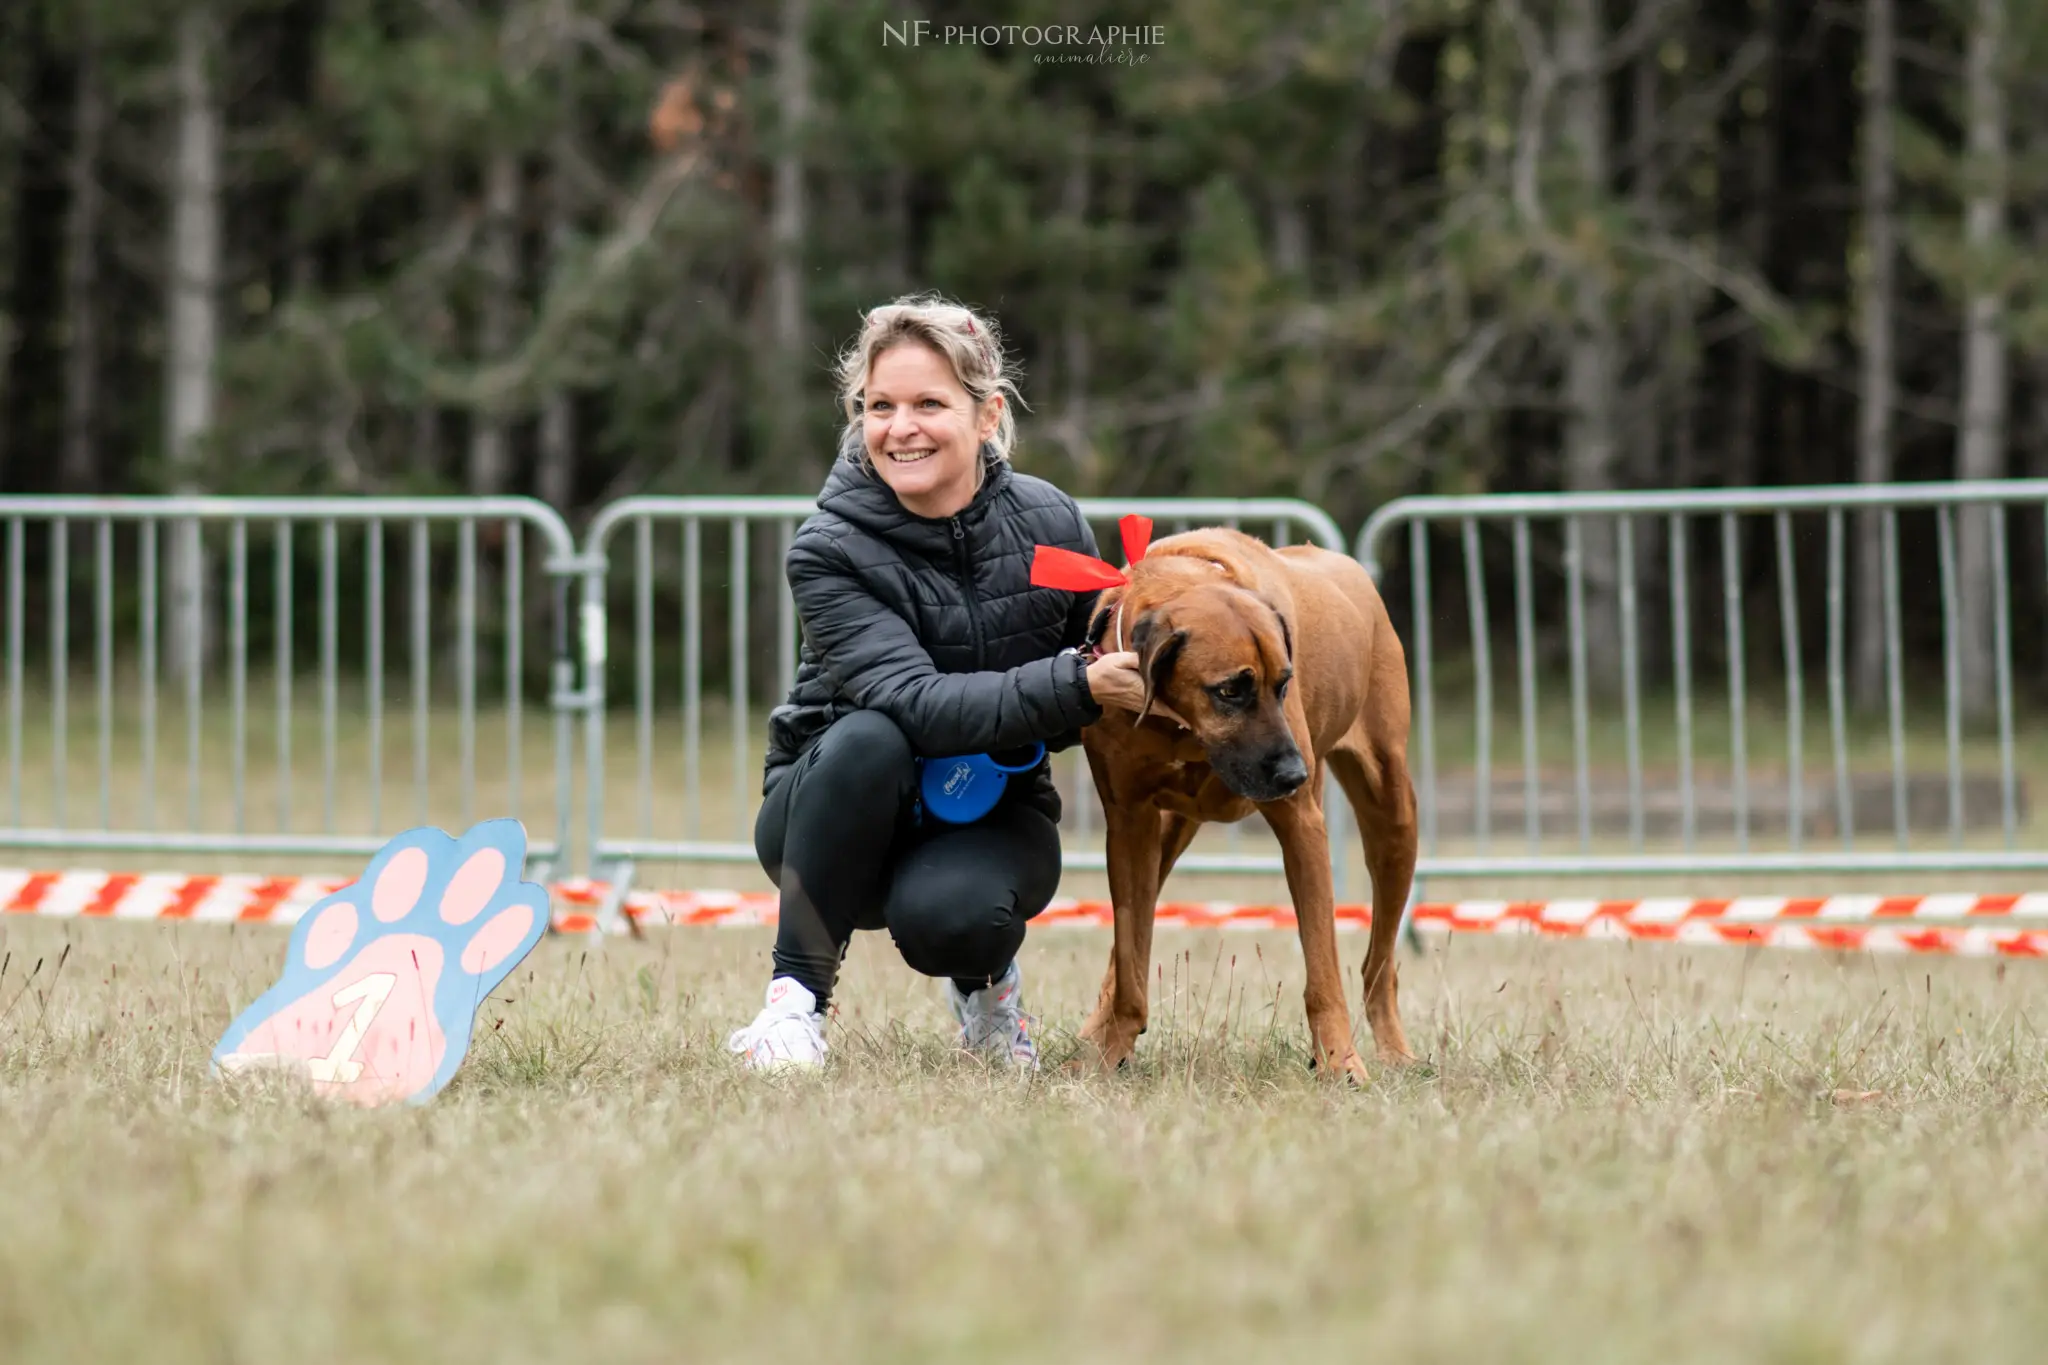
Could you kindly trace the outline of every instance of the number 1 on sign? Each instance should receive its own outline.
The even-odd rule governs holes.
[[[331,1001],[337,1009],[358,1001],[362,1002],[326,1057],[307,1061],[308,1075],[316,1081],[344,1084],[354,1082],[362,1073],[363,1063],[352,1058],[374,1019],[393,991],[398,978],[392,973],[375,973],[335,994]]]

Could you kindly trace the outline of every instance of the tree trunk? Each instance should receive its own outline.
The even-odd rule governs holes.
[[[2006,123],[2000,66],[2005,38],[2005,0],[1976,0],[1967,54],[1968,135],[1966,233],[1970,270],[1962,366],[1962,420],[1957,449],[1957,477],[1965,479],[1995,478],[2004,472],[2007,434],[2007,356],[2002,324],[2005,307],[2004,287],[1987,281],[1986,272],[2004,236],[2006,207]],[[1995,698],[1993,562],[1988,511],[1972,508],[1961,518],[1958,632],[1963,702],[1969,713],[1980,716],[1991,711]]]
[[[169,248],[167,446],[178,492],[197,492],[205,439],[212,428],[219,319],[221,130],[210,70],[215,31],[212,13],[196,5],[184,12],[178,23],[174,75],[177,105]],[[165,642],[166,665],[174,675],[204,661],[209,641],[205,562],[197,523],[186,522],[174,533],[165,587],[172,625]]]
[[[1093,367],[1092,341],[1087,326],[1088,302],[1085,278],[1069,281],[1073,286],[1065,305],[1061,334],[1060,365],[1064,402],[1061,423],[1079,486],[1085,494],[1100,491],[1101,471],[1092,433],[1089,409]],[[1062,190],[1061,212],[1077,242],[1088,223],[1092,173],[1090,138],[1085,129],[1077,135],[1070,153]]]
[[[443,444],[443,411],[430,395],[421,394],[409,414],[409,429],[403,454],[404,468],[414,478],[453,478],[467,471],[454,469]],[[455,194],[446,165],[438,164],[424,168],[421,178],[422,216],[432,231],[444,231],[456,213]],[[454,304],[444,287],[422,304],[419,324],[426,344],[437,350],[446,350],[454,344],[450,335]],[[340,278],[353,281],[356,277],[344,271]]]
[[[8,453],[13,447],[13,429],[18,418],[11,400],[15,391],[20,337],[20,286],[24,263],[19,244],[24,213],[25,158],[28,130],[21,122],[0,119],[0,272],[0,350],[0,420],[0,464],[0,488],[20,487],[19,481],[10,479]],[[40,7],[0,6],[0,88],[29,94],[28,72],[32,55],[40,45]]]
[[[439,473],[441,469],[440,412],[429,399],[423,397],[410,414],[410,431],[408,443],[409,468],[417,474]]]
[[[1638,297],[1630,319],[1631,349],[1642,361],[1628,388],[1626,452],[1621,456],[1632,488],[1658,488],[1672,486],[1665,441],[1673,395],[1686,391],[1684,373],[1695,364],[1686,348],[1662,344],[1671,327],[1671,313],[1650,297]],[[1638,590],[1639,636],[1645,678],[1661,679],[1670,650],[1653,646],[1665,639],[1667,629],[1668,573],[1664,518],[1646,517],[1634,520],[1633,537]],[[1631,194],[1634,221],[1647,226],[1656,222],[1660,213],[1649,171],[1659,118],[1658,60],[1650,53],[1632,63],[1630,158],[1636,169]]]
[[[1307,274],[1310,252],[1308,221],[1294,189],[1283,182],[1274,187],[1271,200],[1274,270],[1278,276],[1293,279],[1303,279]]]
[[[99,176],[104,122],[104,104],[96,42],[89,32],[82,41],[77,71],[71,148],[67,170],[70,204],[65,233],[65,398],[60,480],[66,491],[97,491],[100,483],[94,424],[99,357],[96,290],[101,208]]]
[[[479,358],[487,363],[505,356],[509,348],[517,275],[516,221],[519,208],[520,168],[517,156],[507,150],[493,153],[486,167],[484,222],[479,252],[484,284],[478,319],[477,348]],[[466,473],[466,490],[477,497],[503,493],[510,479],[509,442],[506,421],[496,413],[478,410],[472,414]]]
[[[1615,488],[1619,472],[1618,437],[1619,336],[1609,289],[1595,271],[1584,271],[1576,281],[1573,329],[1566,362],[1565,481],[1572,491],[1600,491]],[[1564,134],[1574,161],[1581,193],[1589,204],[1607,193],[1609,178],[1609,129],[1604,84],[1593,68],[1603,42],[1598,0],[1566,0],[1561,15],[1557,57],[1566,69],[1580,74],[1570,77],[1563,98]],[[1591,517],[1582,523],[1583,571],[1588,683],[1597,693],[1617,692],[1621,677],[1617,540],[1612,520]]]
[[[771,277],[772,337],[778,349],[790,355],[799,352],[803,342],[802,244],[806,225],[802,142],[809,119],[810,77],[806,39],[810,0],[782,0],[781,28],[777,50],[777,91],[781,114],[781,142],[775,159],[771,231],[773,258]]]
[[[811,76],[808,55],[809,0],[782,0],[776,52],[776,90],[779,107],[779,141],[774,160],[771,207],[768,318],[769,364],[764,378],[770,389],[756,399],[763,404],[773,469],[807,487],[824,474],[825,462],[800,450],[802,404],[798,394],[804,375],[804,337],[803,249],[806,231],[804,143],[810,118]]]
[[[1363,116],[1347,119],[1336,143],[1327,178],[1328,215],[1326,219],[1327,253],[1332,265],[1332,282],[1339,296],[1355,291],[1360,283],[1356,248],[1360,210],[1360,187],[1369,123]]]
[[[572,395],[557,388],[547,395],[540,416],[535,490],[541,499],[565,514],[571,506],[574,489],[574,408]],[[571,228],[567,169],[568,153],[565,133],[558,136],[550,185],[549,226],[550,278],[559,278],[565,267]]]
[[[1862,200],[1866,272],[1861,303],[1862,363],[1857,470],[1860,483],[1889,482],[1893,472],[1891,424],[1895,380],[1893,299],[1896,240],[1892,122],[1895,98],[1893,0],[1866,0],[1862,169]],[[1885,672],[1884,585],[1880,518],[1874,513],[1859,518],[1858,532],[1854,680],[1858,701],[1868,708],[1883,700]]]
[[[485,165],[483,221],[477,250],[484,288],[476,321],[475,343],[478,360],[486,365],[509,354],[521,281],[518,230],[521,189],[521,163],[516,153],[508,150],[492,151]],[[472,496],[485,497],[508,493],[512,472],[509,420],[498,412],[483,408],[471,409],[465,476],[466,489]],[[476,564],[473,591],[478,621],[486,621],[499,594],[499,564],[494,556],[482,555]],[[452,676],[460,669],[459,642],[451,631],[442,641],[443,676]],[[486,638],[495,637],[495,631],[486,625]]]
[[[575,429],[573,400],[565,391],[555,390],[547,396],[541,411],[538,436],[536,491],[539,498],[565,514],[570,510],[573,498]]]
[[[1755,77],[1769,93],[1770,102],[1761,116],[1743,115],[1734,145],[1742,161],[1746,200],[1740,231],[1742,266],[1767,279],[1771,223],[1777,199],[1779,174],[1776,131],[1776,38],[1771,19],[1766,18],[1763,37],[1771,44]],[[1763,467],[1763,392],[1766,364],[1760,332],[1753,326],[1736,340],[1732,434],[1725,456],[1728,486],[1752,486],[1759,482]]]

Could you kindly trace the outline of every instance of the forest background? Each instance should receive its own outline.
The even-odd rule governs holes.
[[[1305,496],[1350,531],[1401,493],[1765,485],[2048,474],[2048,0],[1516,0],[935,4],[614,0],[20,0],[0,8],[0,491],[535,494],[571,519],[630,492],[811,493],[835,446],[829,360],[874,302],[929,287],[994,311],[1023,370],[1022,466],[1082,495]],[[1123,28],[1103,45],[943,40],[947,25]],[[2017,610],[2048,613],[2040,524],[2013,527]],[[1961,600],[1983,604],[1992,561],[1967,537]],[[1971,679],[1988,679],[1982,629],[1967,640]]]

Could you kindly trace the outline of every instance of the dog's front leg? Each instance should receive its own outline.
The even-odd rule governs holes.
[[[1354,1045],[1339,959],[1334,918],[1334,897],[1327,832],[1318,795],[1321,789],[1320,773],[1315,773],[1293,797],[1261,807],[1281,846],[1286,878],[1296,914],[1306,976],[1305,1002],[1315,1064],[1327,1074],[1346,1076],[1362,1084],[1370,1077]]]
[[[1155,807],[1145,804],[1127,810],[1114,805],[1105,810],[1107,871],[1114,911],[1114,937],[1110,960],[1096,1008],[1082,1028],[1081,1037],[1088,1050],[1082,1057],[1111,1072],[1134,1054],[1137,1038],[1145,1029],[1148,1016],[1148,982],[1153,927],[1160,882],[1161,816]]]

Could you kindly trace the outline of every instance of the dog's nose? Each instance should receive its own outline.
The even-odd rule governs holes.
[[[1291,751],[1276,756],[1268,761],[1267,770],[1272,783],[1284,793],[1291,793],[1297,789],[1307,780],[1308,774],[1307,766],[1298,752]]]

